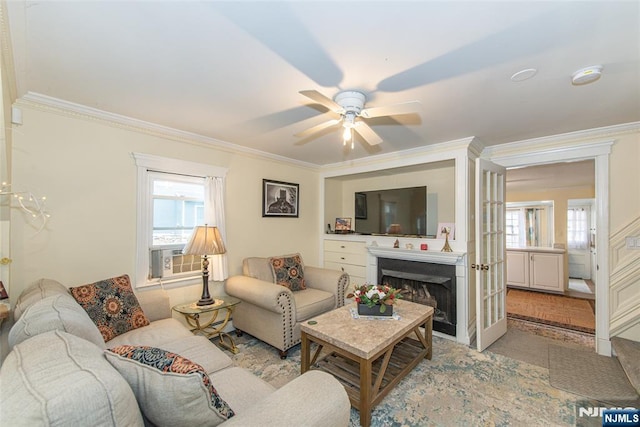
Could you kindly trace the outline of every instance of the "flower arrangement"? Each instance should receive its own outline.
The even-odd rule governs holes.
[[[387,306],[392,306],[396,300],[402,298],[402,290],[393,288],[386,284],[382,285],[366,285],[355,286],[354,292],[348,294],[346,298],[354,298],[357,304],[364,304],[371,308],[377,305],[380,305],[380,313],[385,313]]]

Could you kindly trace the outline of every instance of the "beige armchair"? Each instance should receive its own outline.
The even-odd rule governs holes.
[[[282,359],[286,358],[288,349],[301,342],[300,324],[306,320],[344,305],[345,291],[349,284],[349,275],[340,271],[308,266],[303,267],[306,289],[293,291],[286,287],[276,283],[276,277],[269,258],[252,257],[243,260],[243,275],[228,278],[225,285],[226,293],[243,301],[235,307],[232,320],[238,336],[245,332],[277,348]]]

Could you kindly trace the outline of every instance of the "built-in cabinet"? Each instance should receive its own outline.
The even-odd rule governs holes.
[[[564,267],[565,250],[561,249],[543,248],[524,248],[515,250],[507,250],[507,286],[526,288],[545,291],[564,293],[566,288],[565,282]]]
[[[340,270],[349,274],[351,285],[358,284],[364,284],[366,280],[367,251],[365,242],[341,240],[324,240],[324,267],[329,269]]]

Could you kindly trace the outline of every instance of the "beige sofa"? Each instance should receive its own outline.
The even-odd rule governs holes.
[[[349,275],[341,271],[308,266],[303,266],[306,289],[293,291],[286,287],[276,283],[276,275],[270,263],[271,258],[257,257],[243,259],[243,274],[228,278],[225,284],[225,292],[243,301],[234,310],[233,323],[236,330],[246,332],[278,349],[281,357],[285,358],[289,349],[301,342],[300,324],[306,320],[345,305],[345,290],[349,284]],[[290,257],[293,255],[284,255],[280,257]]]
[[[33,284],[22,293],[14,309],[15,322],[9,333],[9,341],[12,349],[0,367],[0,425],[23,426],[55,425],[92,426],[192,425],[259,426],[346,426],[349,420],[350,404],[344,388],[330,375],[317,371],[308,372],[276,390],[272,386],[245,370],[235,366],[227,355],[204,337],[194,335],[177,320],[172,318],[168,299],[163,291],[138,292],[137,298],[151,324],[124,333],[105,343],[102,336],[85,311],[61,284],[52,280],[43,279]],[[203,367],[195,375],[177,371],[165,372],[121,358],[108,350],[128,345],[156,347],[180,355],[172,360],[189,360]],[[235,414],[227,419],[220,417],[211,398],[206,393],[212,385],[216,393]]]

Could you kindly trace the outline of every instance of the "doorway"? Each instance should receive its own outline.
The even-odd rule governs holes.
[[[526,319],[538,323],[568,330],[595,334],[595,287],[591,281],[590,256],[591,248],[589,244],[591,228],[591,207],[595,202],[595,160],[585,160],[577,162],[567,162],[528,166],[507,171],[507,211],[511,210],[515,218],[522,210],[529,211],[534,206],[546,211],[547,215],[539,215],[546,221],[527,222],[523,228],[526,240],[521,242],[514,235],[512,245],[552,250],[564,250],[563,278],[564,285],[545,296],[538,292],[516,289],[507,293],[507,305],[511,319]],[[522,269],[517,263],[510,267]],[[511,266],[508,258],[507,269]]]
[[[595,211],[595,234],[594,239],[597,250],[595,254],[595,299],[596,323],[595,344],[596,350],[600,355],[611,356],[611,344],[609,340],[609,261],[607,255],[609,251],[609,217],[608,210],[609,196],[608,192],[609,180],[609,157],[611,150],[612,140],[577,144],[560,144],[561,150],[547,147],[541,150],[516,155],[512,152],[503,156],[496,152],[489,156],[490,160],[507,167],[507,179],[509,172],[536,166],[547,166],[584,161],[588,160],[593,162],[595,195],[594,199]]]

